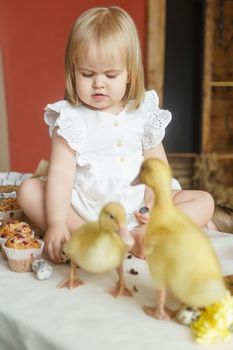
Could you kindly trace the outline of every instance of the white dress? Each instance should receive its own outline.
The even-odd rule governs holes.
[[[60,101],[53,104],[48,104],[45,109],[45,122],[49,127],[50,135],[52,135],[54,128],[58,127],[57,133],[65,139],[76,154],[76,176],[72,193],[71,205],[84,220],[97,220],[100,210],[107,201],[118,201],[124,206],[127,214],[128,226],[131,229],[139,225],[134,216],[134,212],[143,206],[145,185],[130,186],[131,182],[138,173],[141,164],[143,160],[143,149],[148,149],[157,145],[161,142],[165,134],[165,129],[171,120],[171,112],[158,108],[158,95],[152,90],[145,93],[144,100],[136,111],[130,112],[126,107],[117,115],[107,112],[91,110],[83,106],[73,106],[67,101]],[[177,180],[173,179],[171,186],[175,189],[181,189]]]

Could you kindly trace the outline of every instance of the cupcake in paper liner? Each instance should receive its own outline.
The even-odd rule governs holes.
[[[33,239],[28,236],[17,234],[7,240],[2,246],[4,250],[7,257],[9,267],[12,271],[19,272],[26,272],[31,271],[31,264],[33,260],[37,257],[41,255],[44,247],[44,242],[37,239]]]
[[[24,222],[20,221],[16,219],[10,219],[1,227],[0,228],[0,243],[1,247],[8,239],[18,234],[25,236],[31,239],[32,238],[34,237],[34,232],[33,232],[28,224]],[[2,252],[3,258],[7,258],[6,257],[4,250],[2,248]]]
[[[9,219],[17,219],[15,218],[21,219],[23,215],[23,213],[22,209],[18,206],[17,202],[16,193],[15,191],[10,193],[6,193],[4,192],[8,190],[7,189],[3,190],[0,189],[0,196],[1,194],[0,203],[0,220],[4,222],[8,220]]]
[[[17,219],[8,219],[6,222],[1,224],[0,231],[0,237],[4,238],[8,238],[7,237],[13,230],[15,226],[15,225],[19,223],[19,220]]]
[[[20,235],[26,238],[30,238],[33,239],[34,237],[34,231],[32,231],[31,234],[31,236],[26,235],[28,234],[24,235],[23,233],[14,233],[11,237],[5,238],[0,237],[0,249],[1,247],[0,251],[1,249],[3,259],[7,259],[7,257],[4,249],[3,246],[9,238],[14,237],[14,235]]]

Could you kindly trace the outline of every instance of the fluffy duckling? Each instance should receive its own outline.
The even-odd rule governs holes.
[[[147,227],[145,237],[145,253],[151,276],[156,285],[158,296],[157,303],[157,307],[143,307],[144,311],[151,316],[161,319],[165,319],[173,315],[172,311],[165,307],[166,295],[166,291],[168,288],[179,301],[192,307],[205,307],[224,298],[227,294],[227,290],[224,283],[218,261],[210,242],[200,228],[182,212],[175,207],[172,201],[171,188],[171,172],[168,166],[161,160],[154,158],[148,158],[142,164],[138,177],[133,181],[132,185],[138,184],[142,183],[152,188],[155,198],[149,221]]]
[[[119,280],[114,287],[108,290],[109,293],[115,297],[123,295],[126,296],[132,296],[132,293],[126,288],[123,275],[123,262],[126,251],[133,245],[134,241],[126,227],[126,216],[125,211],[122,205],[116,202],[112,202],[105,205],[102,209],[100,213],[98,222],[89,222],[82,225],[82,226],[72,233],[70,240],[64,245],[64,251],[71,260],[71,268],[69,278],[58,285],[59,288],[65,287],[72,288],[83,284],[84,282],[78,278],[77,269],[77,265],[86,271],[93,273],[100,273],[114,269],[116,269],[119,276]]]

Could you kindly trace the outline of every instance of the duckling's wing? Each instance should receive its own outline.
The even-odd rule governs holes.
[[[223,281],[220,265],[211,243],[202,230],[193,226],[186,226],[182,225],[176,235],[174,233],[174,239],[170,238],[166,251],[166,259],[170,260],[167,270],[168,283],[169,287],[177,298],[188,305],[198,307],[205,306],[222,298],[226,295],[226,290]]]
[[[64,250],[67,255],[72,259],[72,255],[76,255],[79,250],[84,248],[88,246],[94,245],[96,240],[97,240],[99,233],[99,228],[98,223],[94,222],[89,222],[83,225],[71,234],[71,238],[70,239],[64,246]]]
[[[119,244],[118,240],[114,239],[113,235],[109,232],[105,232],[101,231],[97,239],[89,244],[85,241],[81,243],[78,255],[76,255],[76,261],[80,267],[87,271],[94,273],[100,273],[117,268],[121,263],[124,257],[124,244]]]

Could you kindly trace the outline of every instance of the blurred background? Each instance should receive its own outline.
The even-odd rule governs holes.
[[[116,5],[125,9],[134,18],[140,37],[145,71],[146,89],[156,89],[160,98],[160,107],[171,110],[174,120],[167,129],[164,145],[175,174],[181,182],[184,188],[206,187],[211,180],[214,188],[216,182],[222,181],[222,186],[233,187],[233,34],[233,0],[139,0],[135,1],[91,0],[80,1],[76,0],[42,0],[38,1],[24,0],[0,0],[0,158],[0,171],[33,172],[41,159],[49,159],[50,141],[47,128],[43,120],[43,109],[48,104],[64,98],[64,53],[68,33],[77,17],[84,11],[91,7]]]

